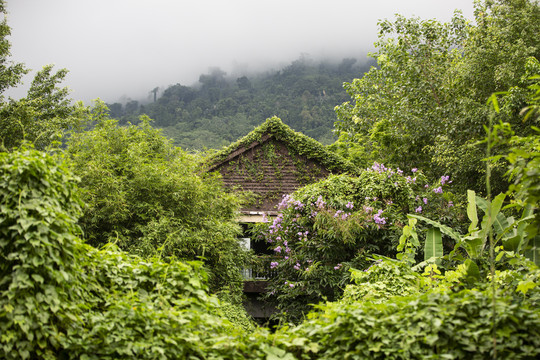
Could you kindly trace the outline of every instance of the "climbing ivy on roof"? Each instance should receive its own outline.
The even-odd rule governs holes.
[[[333,171],[345,172],[355,174],[360,171],[354,165],[340,156],[330,151],[323,145],[317,141],[301,133],[296,132],[282,122],[278,117],[275,116],[268,119],[262,124],[247,135],[216,153],[211,156],[206,163],[207,167],[211,169],[223,162],[226,161],[230,154],[239,149],[243,148],[247,148],[254,142],[262,142],[265,134],[279,141],[285,143],[291,155],[295,155],[304,156],[310,159],[316,160],[328,170]]]

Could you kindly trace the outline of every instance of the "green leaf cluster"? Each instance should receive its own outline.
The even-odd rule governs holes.
[[[158,256],[166,259],[172,257],[189,260],[202,259],[211,275],[213,292],[228,284],[233,284],[239,292],[241,284],[240,271],[247,255],[242,250],[236,240],[241,227],[235,222],[241,198],[225,191],[217,174],[199,173],[198,159],[174,146],[149,124],[149,118],[143,118],[140,125],[118,126],[116,121],[108,118],[103,104],[98,104],[94,109],[96,125],[92,130],[73,133],[68,140],[66,152],[70,159],[74,173],[81,178],[82,197],[85,204],[80,222],[84,232],[84,236],[89,244],[98,247],[110,242],[116,243],[122,250],[144,257]]]
[[[379,41],[375,44],[378,51],[371,55],[377,59],[378,66],[374,67],[362,77],[344,85],[352,100],[336,107],[337,121],[335,125],[340,134],[339,148],[349,149],[359,162],[369,163],[369,159],[404,168],[415,166],[428,170],[427,176],[431,178],[441,173],[450,175],[461,192],[470,189],[482,193],[486,174],[483,162],[485,152],[479,144],[484,137],[483,128],[489,121],[490,109],[486,102],[493,92],[507,91],[501,102],[502,121],[510,123],[519,136],[531,135],[530,125],[521,121],[520,111],[526,106],[534,110],[534,104],[528,104],[529,95],[535,91],[531,86],[531,76],[540,72],[538,35],[540,31],[540,7],[537,1],[525,0],[494,0],[475,2],[475,23],[468,21],[457,11],[448,23],[397,16],[394,21],[384,20],[379,23]],[[492,187],[497,194],[508,187],[504,177],[505,165],[500,162],[492,165]],[[495,154],[505,153],[502,146],[493,148]],[[529,117],[528,121],[537,123],[538,117]],[[357,155],[361,149],[366,155]]]
[[[319,306],[317,312],[311,314],[308,321],[293,329],[288,329],[283,334],[287,336],[287,349],[299,358],[306,359],[324,358],[329,359],[359,358],[370,359],[409,359],[413,358],[466,359],[481,359],[492,358],[493,341],[492,330],[496,335],[497,357],[505,359],[532,359],[540,355],[540,314],[537,303],[530,301],[520,301],[510,297],[498,297],[496,301],[497,318],[492,320],[490,307],[492,299],[489,291],[475,289],[456,292],[436,290],[419,295],[406,297],[396,297],[382,304],[370,302],[334,303]]]
[[[81,230],[76,221],[81,212],[81,203],[76,186],[77,178],[73,176],[66,163],[60,159],[31,149],[8,153],[0,153],[0,202],[2,209],[0,228],[0,357],[4,359],[148,359],[191,358],[204,359],[219,358],[242,359],[247,357],[260,358],[264,352],[272,351],[264,333],[246,334],[237,326],[225,319],[229,307],[221,305],[217,298],[208,295],[207,277],[201,262],[162,261],[155,258],[144,259],[122,252],[114,245],[108,245],[100,251],[80,241]],[[243,321],[237,310],[237,323]]]

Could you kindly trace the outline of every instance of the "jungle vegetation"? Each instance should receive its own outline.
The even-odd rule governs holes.
[[[276,216],[252,230],[277,256],[271,265],[279,275],[269,281],[268,300],[276,304],[278,328],[255,327],[242,307],[240,270],[251,258],[235,241],[240,229],[234,220],[244,198],[223,188],[217,174],[201,172],[205,153],[194,154],[175,146],[146,116],[114,120],[114,111],[98,101],[92,108],[73,102],[59,85],[68,72],[47,66],[37,73],[26,97],[18,100],[2,96],[7,88],[19,85],[26,65],[10,61],[9,27],[4,16],[0,28],[0,359],[335,359],[354,358],[377,359],[536,359],[540,354],[540,218],[538,207],[540,188],[540,42],[540,4],[534,0],[485,0],[475,2],[475,22],[469,22],[457,13],[449,23],[403,17],[381,22],[375,67],[345,85],[350,98],[336,101],[335,127],[341,138],[329,148],[354,162],[360,171],[331,177],[305,187],[284,198]],[[174,89],[186,94],[192,90],[178,86]],[[5,2],[0,0],[0,12],[5,13]],[[235,85],[248,87],[244,79]]]

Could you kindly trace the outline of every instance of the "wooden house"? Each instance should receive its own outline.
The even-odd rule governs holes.
[[[283,197],[304,186],[326,178],[329,174],[356,173],[357,169],[351,163],[329,150],[317,141],[293,130],[276,117],[272,117],[244,137],[214,155],[207,164],[207,171],[219,171],[225,185],[234,191],[250,192],[250,200],[241,211],[240,222],[246,230],[249,223],[263,222],[263,216],[277,215],[277,208]],[[246,247],[253,250],[263,261],[259,263],[258,271],[253,268],[245,269],[244,292],[248,299],[245,307],[254,318],[268,318],[271,309],[265,308],[265,304],[258,299],[258,295],[265,290],[266,280],[271,275],[270,264],[272,252],[267,249],[267,245],[251,241],[247,232],[242,239]]]
[[[248,191],[252,193],[252,199],[241,211],[242,215],[240,222],[246,223],[262,221],[262,214],[275,214],[279,203],[284,195],[290,194],[299,188],[325,178],[330,174],[349,173],[355,173],[356,169],[351,163],[329,150],[319,142],[293,130],[276,117],[272,117],[243,138],[227,147],[213,156],[208,163],[208,171],[218,171],[222,176],[225,186],[238,191]]]

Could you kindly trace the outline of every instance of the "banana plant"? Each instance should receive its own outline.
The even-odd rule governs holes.
[[[445,234],[456,241],[455,249],[448,255],[452,257],[456,255],[458,249],[464,249],[472,262],[483,256],[488,247],[488,232],[491,228],[495,236],[495,244],[501,243],[505,250],[523,254],[538,265],[540,264],[540,237],[537,233],[538,229],[531,228],[531,223],[534,218],[534,208],[529,205],[524,208],[521,218],[517,220],[512,217],[506,217],[502,212],[503,204],[507,194],[502,193],[498,195],[490,202],[476,195],[474,191],[468,190],[467,194],[468,198],[467,215],[470,221],[467,235],[461,235],[449,227],[427,218],[409,213],[408,218],[415,218],[433,226],[428,232],[425,244],[425,260],[442,257],[442,243],[441,234]],[[485,213],[480,222],[478,216],[478,208]]]

